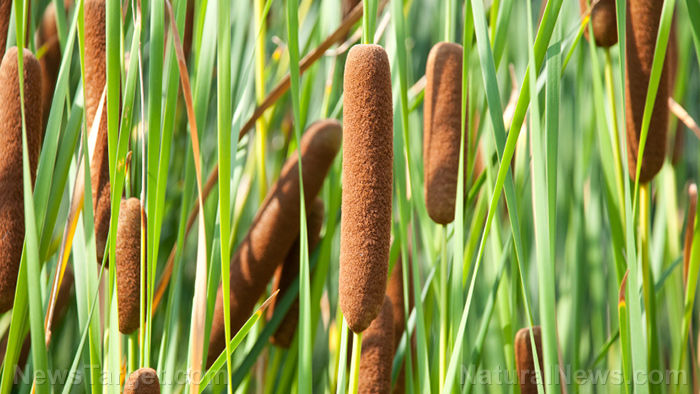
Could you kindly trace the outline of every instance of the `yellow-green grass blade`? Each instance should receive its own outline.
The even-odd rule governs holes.
[[[629,182],[624,182],[624,188],[625,247],[627,261],[629,286],[633,289],[639,288],[638,269],[639,265],[635,241],[633,221],[632,197]],[[617,0],[616,3],[619,59],[619,79],[618,84],[620,91],[624,91],[625,83],[626,15],[626,2],[622,0]],[[644,343],[640,330],[630,330],[631,359],[629,364],[633,375],[647,372],[647,349]],[[640,302],[636,297],[628,298],[628,304],[626,304],[627,319],[629,319],[629,327],[639,327],[643,325]],[[621,144],[620,150],[622,155],[623,173],[627,174],[629,170],[627,154],[627,142],[625,138],[620,138]],[[647,379],[634,383],[635,392],[642,394],[649,394],[649,385]],[[625,111],[621,111],[622,124],[626,124]],[[621,95],[622,103],[621,108],[625,108],[625,96]]]
[[[39,243],[33,195],[33,187],[30,172],[30,168],[27,137],[26,116],[26,110],[24,100],[24,72],[23,55],[17,55],[18,62],[19,88],[21,104],[22,134],[23,203],[24,207],[25,231],[24,255],[26,264],[19,265],[26,270],[26,283],[17,282],[17,287],[26,287],[29,315],[30,330],[32,346],[31,350],[34,369],[40,372],[48,372],[48,358],[44,335],[43,316],[44,312],[40,286],[36,286],[35,280],[40,277],[41,266],[39,256]],[[14,1],[14,7],[17,41],[19,48],[24,48],[24,33],[26,29],[27,18],[26,18],[28,6],[27,1]],[[49,393],[50,389],[48,379],[35,379],[34,386],[37,393]]]
[[[234,351],[259,319],[273,298],[277,296],[277,291],[270,296],[246,322],[231,340],[227,347],[230,352]],[[199,392],[201,393],[208,385],[213,377],[222,369],[224,364],[227,362],[225,353],[221,353],[200,381]]]

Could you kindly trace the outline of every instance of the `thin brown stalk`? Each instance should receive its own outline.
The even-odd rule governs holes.
[[[700,139],[700,128],[693,118],[688,113],[684,108],[671,97],[669,97],[668,102],[669,110],[687,127]]]

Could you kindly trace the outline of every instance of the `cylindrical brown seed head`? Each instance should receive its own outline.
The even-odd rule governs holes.
[[[516,333],[514,346],[518,379],[521,391],[521,394],[537,394],[537,384],[536,371],[530,338],[530,328],[522,328]],[[532,329],[535,341],[539,366],[542,373],[544,373],[540,326],[534,326]]]
[[[394,353],[395,353],[405,329],[405,319],[404,299],[403,270],[402,261],[400,257],[395,263],[387,285],[387,295],[391,301],[394,326]],[[405,367],[402,365],[398,375],[396,383],[392,392],[397,394],[405,392]],[[408,290],[409,288],[408,301],[409,311],[413,309],[413,300],[412,273],[410,269],[408,271]],[[411,265],[411,260],[409,256],[409,268]]]
[[[628,157],[630,176],[634,179],[636,172],[636,168],[644,109],[659,25],[663,1],[657,0],[627,0],[626,47],[626,77],[625,81],[626,109],[626,117]],[[666,150],[666,138],[668,123],[668,64],[664,64],[649,126],[640,172],[639,183],[645,183],[651,180],[658,172],[662,166]]]
[[[297,239],[292,246],[283,262],[275,271],[272,290],[274,291],[279,289],[279,294],[271,303],[267,310],[267,316],[268,320],[272,318],[278,307],[279,302],[299,274],[299,242]],[[292,303],[276,331],[270,338],[271,343],[284,348],[288,348],[292,342],[298,323],[299,304],[298,297]],[[313,251],[320,240],[320,233],[324,217],[324,206],[323,201],[317,198],[309,210],[307,216],[308,249],[310,254]]]
[[[230,314],[231,332],[235,333],[251,315],[254,305],[261,296],[273,275],[276,268],[282,262],[298,235],[300,216],[298,157],[296,151],[285,164],[278,180],[268,193],[245,238],[239,246],[232,258],[230,269]],[[307,206],[315,199],[324,181],[326,175],[340,147],[342,139],[342,129],[340,123],[334,120],[322,120],[311,125],[302,138],[301,144],[302,168],[305,198]],[[219,286],[211,331],[207,365],[211,365],[225,347],[225,338],[222,290]]]
[[[141,204],[139,199],[133,197],[121,201],[117,229],[115,257],[116,263],[118,309],[119,319],[119,330],[124,334],[129,334],[139,327],[139,322],[141,255]]]
[[[155,370],[151,368],[141,368],[131,373],[126,381],[124,385],[124,394],[160,394],[160,385],[158,376]]]
[[[603,47],[609,47],[616,44],[618,39],[617,34],[617,30],[616,9],[615,0],[579,0],[582,14],[588,10],[589,4],[593,4],[590,13],[590,21],[593,31],[596,45]],[[584,31],[585,38],[589,39],[589,31],[587,27]]]
[[[94,120],[98,115],[99,104],[106,82],[106,41],[105,4],[104,0],[86,0],[84,4],[85,38],[85,93],[86,117],[88,130],[90,130]],[[90,166],[95,228],[95,239],[98,262],[102,263],[109,229],[111,199],[110,194],[107,121],[106,100],[101,114],[96,143]]]
[[[426,205],[429,216],[438,224],[448,224],[454,220],[459,160],[460,155],[462,84],[462,63],[463,51],[462,46],[454,43],[441,42],[434,46],[428,56],[426,68],[426,81],[424,105],[424,144],[423,149]]]
[[[358,393],[389,393],[391,389],[391,376],[394,353],[394,331],[392,306],[389,298],[385,296],[381,308],[380,312],[370,325],[363,335],[359,372]]]
[[[23,161],[22,122],[18,67],[18,52],[16,47],[12,47],[5,54],[0,65],[0,158],[0,235],[0,299],[0,314],[10,309],[13,303],[24,238]],[[33,185],[35,178],[42,137],[41,78],[41,69],[39,63],[30,51],[25,49],[23,53],[24,92],[25,116],[30,173]]]
[[[4,54],[7,43],[7,39],[13,2],[10,0],[2,0],[0,3],[0,54]]]
[[[385,296],[390,242],[392,199],[393,127],[392,96],[389,61],[385,50],[377,45],[356,45],[349,51],[344,74],[344,109],[342,205],[339,284],[339,304],[351,330],[357,333],[364,331],[379,313]]]
[[[397,348],[405,329],[404,291],[403,280],[403,267],[401,257],[395,263],[388,281],[386,293],[392,304],[394,323],[394,342],[395,349]],[[413,297],[414,297],[412,284],[412,273],[410,268],[408,272],[409,288],[409,298],[408,302],[409,310],[413,309]],[[412,263],[409,257],[409,266]]]

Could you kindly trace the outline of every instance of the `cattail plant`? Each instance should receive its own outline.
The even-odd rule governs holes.
[[[268,320],[272,318],[279,306],[279,302],[299,274],[299,240],[297,240],[291,248],[283,262],[275,271],[272,290],[280,289],[277,297],[273,299],[267,311],[267,316]],[[285,348],[289,347],[293,339],[297,327],[299,311],[299,302],[297,297],[289,308],[275,332],[270,339],[273,344]],[[324,217],[324,205],[322,200],[317,197],[307,214],[307,223],[308,243],[309,251],[313,251],[320,240],[320,233]]]
[[[140,303],[141,253],[141,231],[142,227],[141,218],[142,207],[139,199],[133,197],[121,201],[118,220],[115,257],[117,280],[117,292],[119,319],[119,330],[124,334],[129,334],[139,327],[140,311],[139,307]]]
[[[248,232],[232,259],[230,270],[230,315],[231,331],[235,332],[243,325],[250,315],[256,302],[260,298],[278,266],[282,262],[297,238],[300,218],[299,179],[297,153],[293,153],[284,166],[277,182],[269,191]],[[326,175],[340,147],[342,136],[341,124],[334,120],[323,120],[313,124],[303,136],[301,142],[302,170],[305,198],[307,204],[315,199],[324,181]],[[207,365],[211,365],[225,347],[225,340],[223,302],[223,292],[220,285],[217,296],[210,338]]]
[[[124,384],[124,394],[160,394],[160,385],[158,376],[155,370],[151,368],[141,368],[131,373]]]
[[[626,74],[625,79],[627,143],[630,176],[634,178],[636,173],[637,161],[644,109],[650,77],[663,2],[652,0],[628,1],[626,32]],[[640,184],[649,182],[658,172],[662,166],[666,149],[666,137],[668,125],[668,108],[667,103],[669,95],[669,76],[667,59],[664,65],[653,108],[639,177]]]
[[[22,120],[18,65],[18,48],[12,47],[5,54],[0,65],[0,152],[0,214],[0,248],[0,314],[12,308],[23,246],[25,231],[23,180],[23,153]],[[30,172],[32,183],[34,183],[42,138],[41,69],[38,61],[30,51],[25,49],[22,53],[24,66],[23,73],[26,132]]]
[[[391,378],[392,366],[394,355],[394,320],[391,300],[385,296],[380,312],[363,334],[361,357],[359,371],[359,376],[358,393],[389,393],[391,388]]]
[[[517,373],[521,394],[538,394],[537,374],[534,362],[534,357],[531,345],[530,329],[526,327],[521,329],[516,333],[514,345],[515,349],[515,354]],[[544,378],[544,372],[541,333],[541,329],[539,325],[532,327],[532,333],[534,337],[539,367],[543,380]]]
[[[101,114],[98,114],[98,109],[101,98],[106,85],[106,41],[105,0],[88,0],[84,2],[85,58],[85,100],[87,127],[89,131],[96,117],[100,117],[99,127],[97,131],[96,142],[90,165],[93,211],[94,209],[95,241],[98,262],[103,262],[105,247],[109,229],[111,198],[110,193],[107,120],[106,99]]]
[[[461,128],[462,76],[462,64],[463,50],[461,45],[447,42],[440,42],[433,47],[429,53],[426,68],[426,82],[424,104],[424,144],[423,148],[424,170],[424,186],[426,205],[429,216],[437,223],[444,225],[454,221],[460,149]]]
[[[618,40],[617,31],[616,8],[615,0],[579,0],[581,12],[584,13],[590,8],[590,22],[592,27],[596,45],[602,47],[609,47],[615,45]],[[587,27],[584,31],[585,38],[589,39],[589,31]]]
[[[357,334],[364,331],[379,313],[385,296],[390,242],[392,201],[393,119],[390,67],[387,55],[382,47],[375,45],[356,45],[350,50],[345,67],[343,109],[344,126],[343,141],[344,146],[339,285],[339,304],[350,329]]]

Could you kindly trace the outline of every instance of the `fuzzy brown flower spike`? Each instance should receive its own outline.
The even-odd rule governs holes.
[[[394,339],[393,315],[391,301],[385,296],[380,312],[363,335],[359,372],[358,393],[389,393],[391,388],[391,376],[394,353],[393,343]]]
[[[437,224],[448,224],[454,220],[461,137],[462,67],[463,50],[461,45],[446,42],[442,42],[435,45],[429,54],[426,69],[426,81],[424,105],[424,156],[425,196],[428,214]]]
[[[389,62],[385,50],[377,45],[356,45],[349,51],[344,74],[344,109],[342,208],[339,283],[339,304],[351,330],[356,333],[364,331],[378,314],[382,306],[386,289],[390,241],[392,201],[393,127],[392,95]]]
[[[19,266],[22,252],[25,230],[23,180],[23,152],[21,103],[18,66],[18,49],[12,46],[5,54],[0,65],[0,158],[0,233],[0,296],[0,314],[9,310],[13,304]],[[30,51],[25,49],[23,55],[24,91],[25,116],[30,173],[33,185],[35,179],[42,136],[41,77],[41,69],[38,61]]]
[[[1,0],[0,3],[0,54],[4,54],[7,43],[7,39],[13,2],[10,0]]]
[[[625,81],[626,107],[626,117],[628,157],[630,175],[634,180],[636,173],[637,160],[645,102],[649,83],[657,35],[659,27],[663,1],[657,0],[627,0],[626,47],[626,77]],[[668,71],[668,63],[664,65],[654,104],[639,176],[639,183],[649,182],[658,172],[662,166],[666,149],[666,137],[668,125],[668,107],[667,103],[669,94]]]
[[[160,394],[160,383],[156,371],[151,368],[141,368],[131,373],[124,385],[124,394]]]
[[[141,204],[139,199],[133,197],[121,201],[118,221],[115,257],[116,263],[119,330],[124,334],[129,334],[139,327],[140,310],[139,309],[141,261]]]
[[[91,128],[94,120],[98,115],[98,108],[101,97],[106,85],[106,41],[105,4],[104,0],[87,0],[84,2],[85,40],[85,99],[87,127]],[[110,192],[106,99],[101,115],[96,143],[90,166],[97,258],[98,262],[102,263],[109,229],[111,196]]]
[[[272,291],[279,289],[279,293],[277,297],[273,299],[267,310],[267,320],[271,319],[276,311],[280,301],[299,274],[299,241],[297,240],[289,251],[282,265],[278,266],[274,276]],[[272,344],[285,348],[289,348],[293,339],[298,324],[299,302],[297,297],[292,304],[275,332],[270,339]],[[324,205],[322,200],[317,197],[307,215],[308,250],[310,254],[315,249],[320,239],[320,233],[324,217]]]
[[[617,25],[615,0],[579,0],[582,14],[587,11],[590,3],[592,6],[590,16],[590,22],[592,26],[596,45],[603,47],[609,47],[614,45],[618,42],[617,31]],[[589,31],[587,27],[584,31],[585,38],[589,39]]]
[[[531,345],[530,335],[530,331],[528,327],[520,329],[516,334],[515,339],[515,354],[517,371],[521,394],[538,394],[537,385],[536,370],[534,362],[534,358]],[[540,326],[534,326],[532,329],[535,341],[540,370],[544,374],[541,335],[541,330]]]
[[[298,235],[300,215],[298,155],[295,151],[285,164],[278,180],[268,193],[246,236],[233,256],[230,268],[230,302],[231,332],[236,333],[250,316],[256,303],[261,296],[277,268],[287,255]],[[301,141],[302,171],[304,185],[305,201],[308,207],[318,194],[327,173],[340,147],[342,136],[342,130],[339,122],[332,120],[325,120],[314,123],[303,136]],[[225,335],[222,288],[219,286],[211,331],[207,365],[211,365],[225,347]]]

